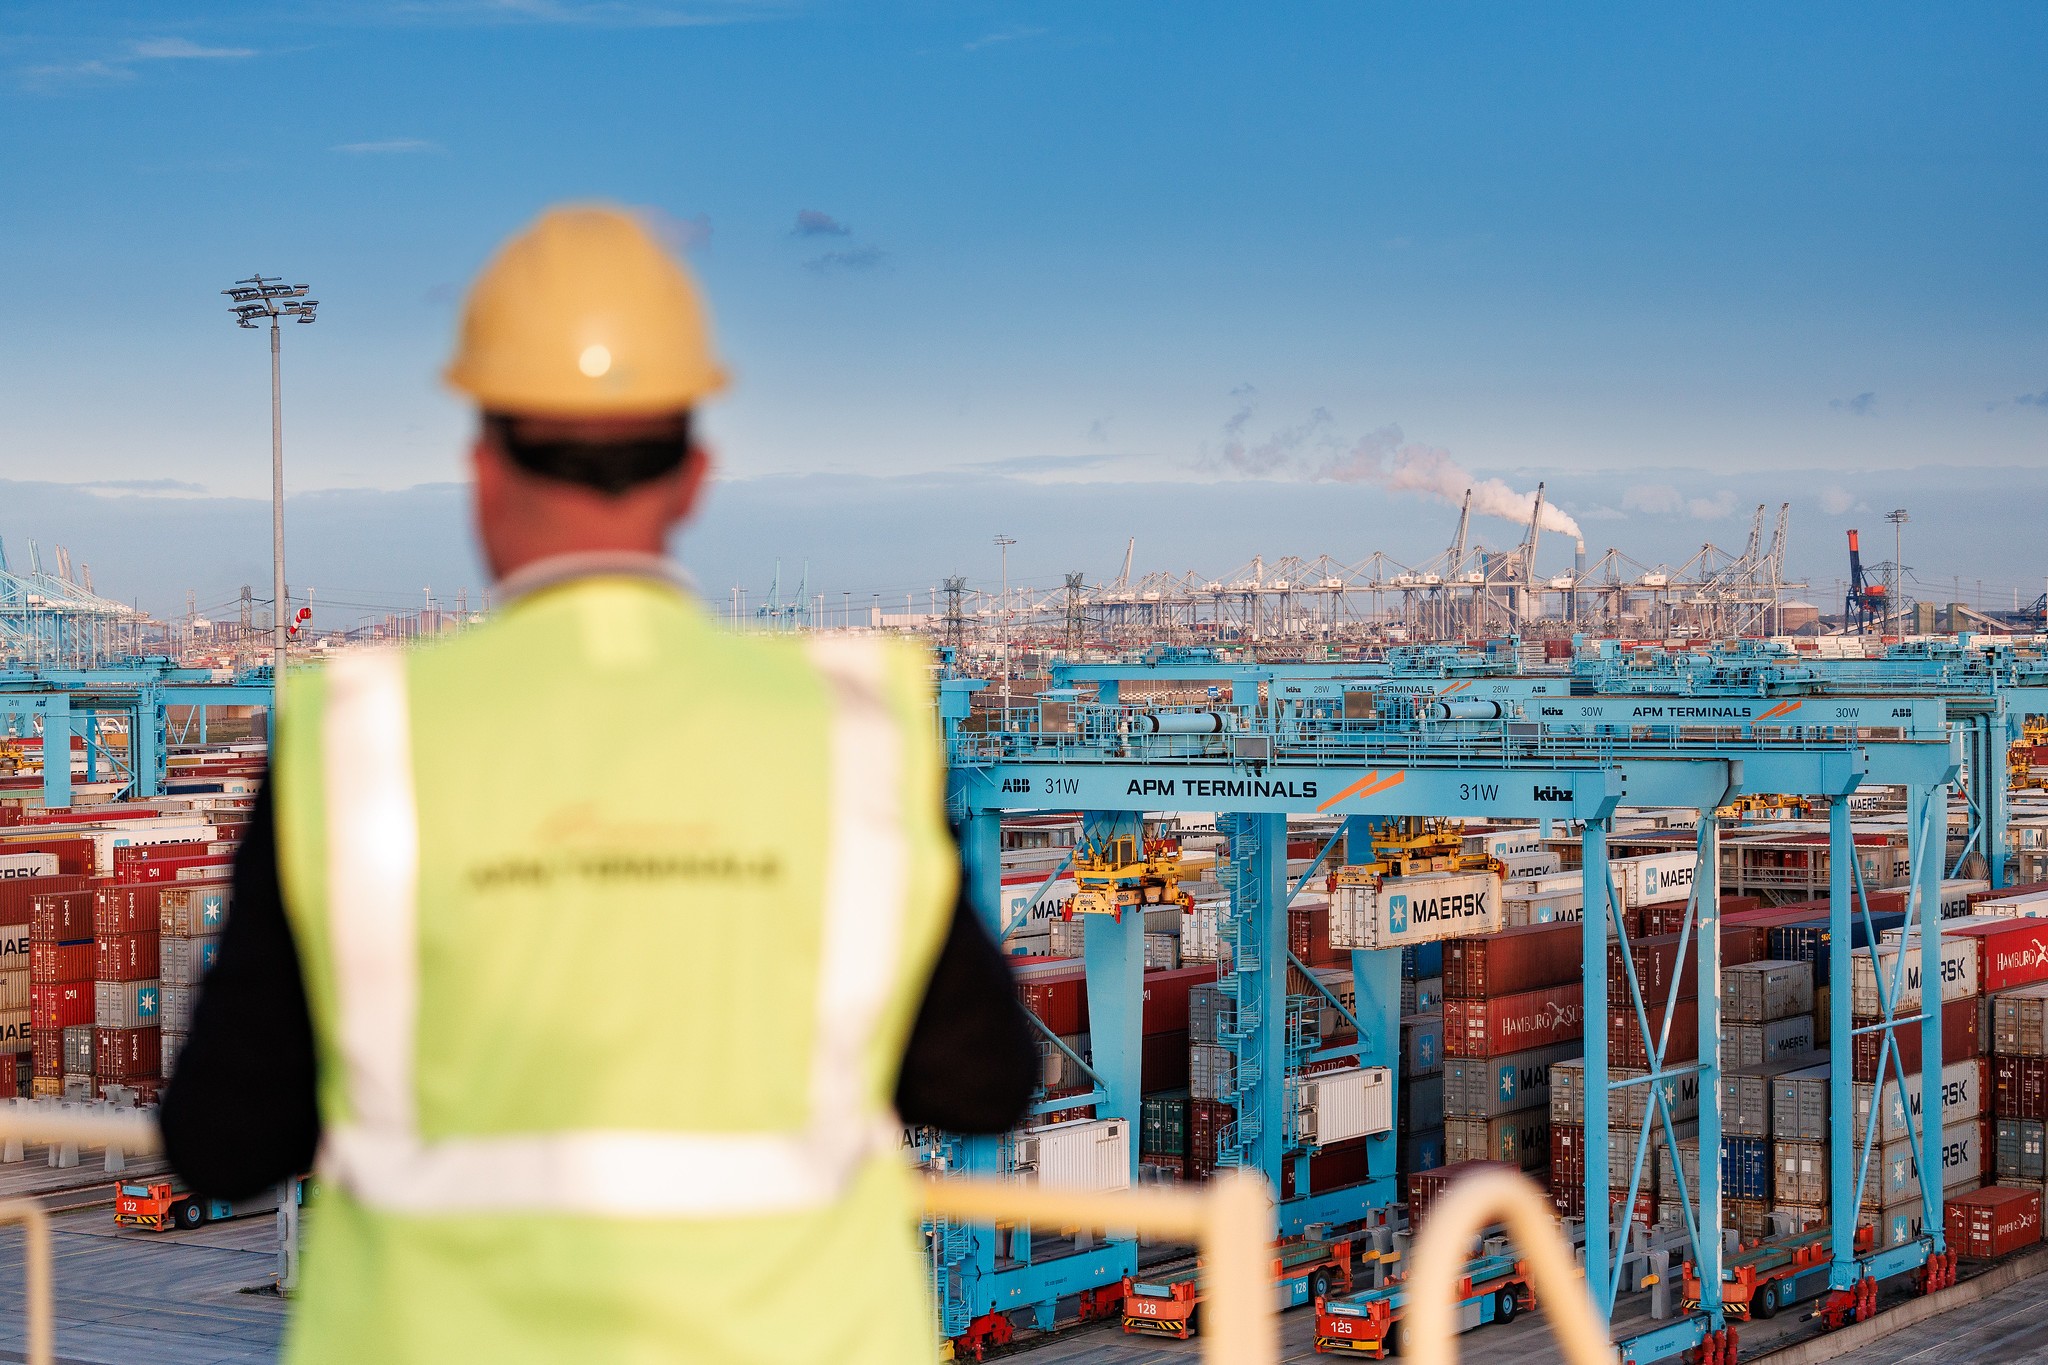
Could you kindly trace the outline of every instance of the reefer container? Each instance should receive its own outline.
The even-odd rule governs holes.
[[[1393,1126],[1393,1077],[1387,1067],[1360,1067],[1303,1077],[1297,1088],[1297,1126],[1300,1142],[1318,1146],[1390,1131]]]
[[[1938,1122],[1943,1128],[1963,1120],[1987,1115],[1990,1090],[1990,1063],[1983,1058],[1968,1058],[1944,1067],[1940,1075],[1941,1109]],[[1895,1077],[1885,1080],[1878,1142],[1886,1143],[1905,1138],[1922,1123],[1922,1076],[1916,1072],[1908,1077],[1903,1097]],[[1856,1082],[1851,1085],[1856,1116],[1855,1139],[1859,1143],[1867,1127],[1872,1095],[1878,1089],[1874,1083]],[[1907,1116],[1910,1108],[1913,1128],[1908,1127]]]
[[[1443,945],[1444,961],[1443,990],[1446,998],[1478,999],[1517,994],[1579,980],[1582,963],[1582,930],[1570,923],[1548,923],[1505,929],[1494,935],[1450,939]]]
[[[1451,1055],[1482,1057],[1505,1055],[1583,1038],[1583,983],[1574,983],[1484,1000],[1446,1000],[1444,1046]]]
[[[1723,1019],[1731,1023],[1767,1023],[1813,1012],[1814,984],[1811,963],[1763,960],[1724,966],[1722,995]]]
[[[1964,1259],[1981,1260],[1994,1259],[2042,1242],[2041,1194],[2037,1190],[1990,1188],[1964,1193],[1944,1202],[1945,1230],[1949,1246]]]
[[[1918,1197],[1920,1189],[1916,1146],[1908,1139],[1885,1145],[1881,1160],[1874,1153],[1864,1185],[1863,1208],[1873,1211]],[[1972,1119],[1947,1126],[1940,1134],[1941,1179],[1944,1189],[1980,1182],[1986,1170],[1983,1122]]]
[[[1779,1019],[1768,1023],[1734,1023],[1726,1026],[1722,1064],[1742,1067],[1767,1065],[1814,1051],[1817,1039],[1813,1020],[1810,1014]]]
[[[1566,1043],[1500,1057],[1482,1058],[1458,1057],[1446,1059],[1444,1071],[1443,1112],[1447,1117],[1490,1118],[1547,1105],[1551,1094],[1551,1069],[1554,1063],[1569,1060],[1578,1054],[1579,1044]]]
[[[1017,1169],[1021,1178],[1060,1188],[1094,1192],[1128,1189],[1130,1182],[1130,1125],[1123,1119],[1094,1119],[1048,1125],[1016,1138]]]
[[[1446,1162],[1487,1160],[1513,1164],[1519,1169],[1528,1170],[1543,1166],[1548,1159],[1550,1143],[1548,1115],[1539,1109],[1488,1119],[1446,1117],[1444,1124]]]
[[[1330,944],[1335,949],[1379,949],[1499,930],[1502,926],[1499,878],[1490,873],[1449,873],[1386,879],[1377,887],[1364,883],[1334,882],[1330,894]]]
[[[1921,998],[1921,948],[1916,935],[1896,944],[1857,949],[1852,958],[1851,1013],[1872,1018],[1882,1014],[1880,989],[1892,996],[1895,1015],[1916,1012]],[[1944,935],[1940,947],[1941,1000],[1947,1002],[1979,994],[1977,944]],[[1897,960],[1903,949],[1905,962],[1901,973]]]
[[[1724,1070],[1722,1077],[1723,1135],[1762,1138],[1771,1137],[1772,1082],[1779,1076],[1811,1067],[1822,1061],[1818,1053],[1808,1053],[1770,1065]]]
[[[1943,1067],[1981,1054],[1979,998],[1969,997],[1945,1003],[1941,1008]],[[1852,1041],[1853,1075],[1856,1080],[1875,1081],[1882,1048],[1883,1032],[1858,1034]],[[1922,1026],[1918,1022],[1897,1026],[1892,1032],[1896,1040],[1896,1051],[1905,1074],[1913,1074],[1922,1068]],[[1878,1021],[1858,1018],[1855,1025],[1859,1028]]]
[[[1827,1142],[1831,1068],[1828,1062],[1780,1074],[1771,1083],[1772,1094],[1771,1111],[1772,1137],[1782,1141]]]
[[[1993,1036],[1991,1043],[1993,1052],[2009,1055],[2040,1056],[2048,1055],[2048,985],[2033,985],[2003,992],[1990,997]]]

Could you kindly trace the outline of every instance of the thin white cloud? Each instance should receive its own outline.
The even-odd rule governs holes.
[[[143,40],[133,43],[130,48],[130,58],[134,60],[214,60],[250,58],[259,55],[255,49],[235,47],[212,47],[199,44],[187,39],[174,37]]]
[[[972,52],[994,46],[1023,40],[1044,35],[1048,30],[1038,27],[1012,26],[1004,29],[993,31],[963,44],[963,50]]]
[[[395,138],[390,139],[339,144],[330,149],[334,152],[353,156],[374,155],[442,154],[447,150],[440,144],[429,140],[414,138]]]

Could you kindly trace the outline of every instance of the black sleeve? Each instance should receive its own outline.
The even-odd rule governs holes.
[[[1016,1127],[1036,1088],[1039,1063],[1035,1036],[1001,952],[975,912],[964,876],[951,924],[918,1013],[899,1075],[895,1098],[898,1113],[908,1123],[963,1134],[996,1134]]]
[[[216,961],[203,980],[186,1042],[161,1103],[160,1122],[167,1154],[175,1170],[197,1191],[220,1198],[242,1198],[311,1168],[319,1137],[312,1028],[297,955],[284,910],[278,869],[273,800],[266,780],[234,863],[231,902]]]

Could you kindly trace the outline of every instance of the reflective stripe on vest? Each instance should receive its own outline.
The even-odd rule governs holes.
[[[807,1123],[801,1131],[742,1134],[607,1130],[421,1140],[415,1108],[415,1035],[419,988],[417,937],[419,848],[404,658],[393,650],[353,653],[332,660],[322,737],[327,829],[327,895],[338,1013],[335,1027],[352,1115],[324,1129],[318,1168],[368,1206],[401,1213],[538,1212],[632,1218],[748,1216],[815,1208],[838,1198],[864,1160],[895,1148],[899,1132],[894,1116],[862,1099],[871,1038],[896,986],[911,866],[903,803],[904,743],[885,694],[885,655],[868,641],[817,640],[807,650],[827,684],[830,702],[826,887]]]

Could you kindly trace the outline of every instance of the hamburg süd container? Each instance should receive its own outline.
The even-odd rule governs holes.
[[[1444,1047],[1452,1055],[1482,1057],[1511,1054],[1583,1038],[1583,983],[1576,981],[1569,984],[1483,1000],[1446,1000],[1444,1015]]]

